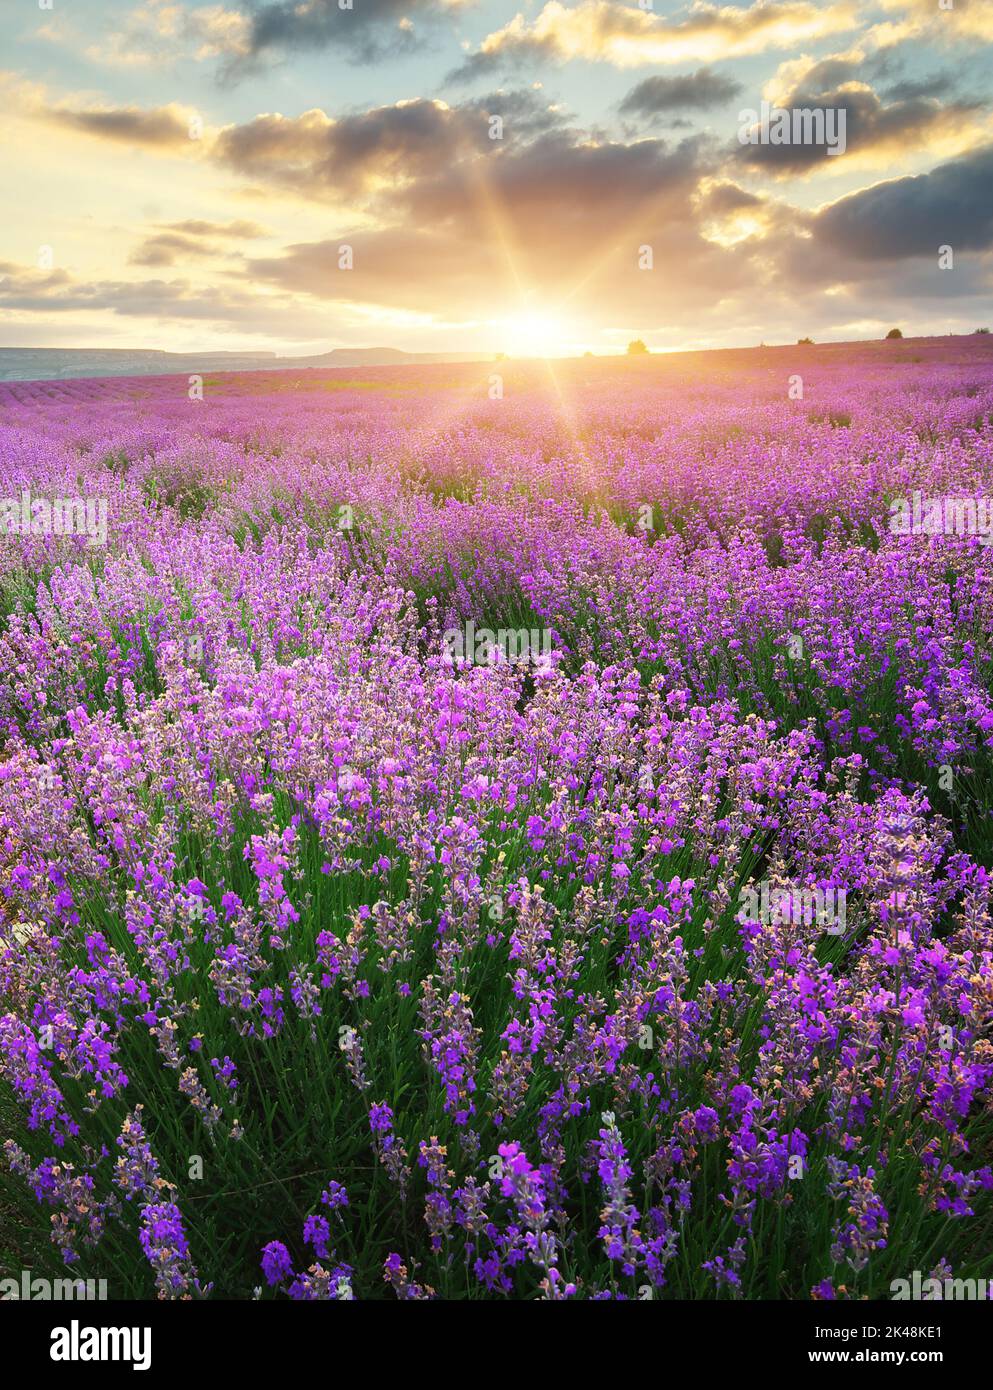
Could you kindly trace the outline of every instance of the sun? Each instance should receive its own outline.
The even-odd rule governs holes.
[[[518,314],[497,320],[497,328],[502,350],[515,357],[550,357],[571,355],[572,347],[572,326],[556,313],[535,311]]]

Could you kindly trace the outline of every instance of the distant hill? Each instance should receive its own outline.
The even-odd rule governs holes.
[[[219,371],[298,370],[311,368],[393,366],[408,364],[451,363],[492,360],[492,354],[472,353],[412,353],[388,347],[337,349],[317,355],[289,357],[270,352],[241,353],[236,352],[175,353],[157,350],[24,348],[0,348],[0,380],[47,380],[76,378],[206,373]]]
[[[475,362],[492,360],[494,353],[412,353],[391,348],[365,348],[361,349],[336,349],[317,356],[288,359],[276,358],[279,365],[323,367],[384,366],[410,364]]]

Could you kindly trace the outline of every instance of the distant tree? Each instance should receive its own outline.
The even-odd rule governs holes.
[[[585,358],[590,358],[594,357],[594,353],[590,350],[586,350],[583,354]]]
[[[989,327],[982,327],[975,330],[976,334],[981,335],[989,335],[990,331]]]
[[[645,355],[649,353],[649,349],[642,339],[630,341],[627,347],[627,355]]]
[[[902,339],[903,335],[901,330],[898,328],[893,328],[887,333],[886,338],[887,340],[898,339]]]
[[[798,345],[814,345],[814,340],[809,337],[805,337],[798,339]]]

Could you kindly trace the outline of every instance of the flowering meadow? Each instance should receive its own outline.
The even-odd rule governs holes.
[[[900,1280],[993,1275],[993,582],[987,500],[993,493],[993,344],[982,336],[683,356],[206,376],[199,400],[184,376],[2,384],[0,396],[0,763],[0,1273],[106,1280],[110,1298],[361,1299],[886,1299]],[[956,499],[938,526],[928,499]],[[78,527],[32,523],[74,514]]]

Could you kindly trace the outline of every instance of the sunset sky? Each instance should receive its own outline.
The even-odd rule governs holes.
[[[334,347],[387,345],[419,351],[612,352],[637,335],[657,350],[878,336],[895,324],[907,334],[966,332],[993,322],[993,3],[989,0],[868,0],[773,0],[736,4],[595,0],[361,0],[247,0],[51,0],[5,1],[0,57],[5,215],[0,233],[0,345],[321,352]],[[739,113],[761,103],[844,108],[848,150],[739,143]],[[938,246],[953,247],[953,269],[939,269]],[[653,269],[638,268],[643,246],[652,247]],[[353,268],[341,268],[342,246],[351,246]]]

